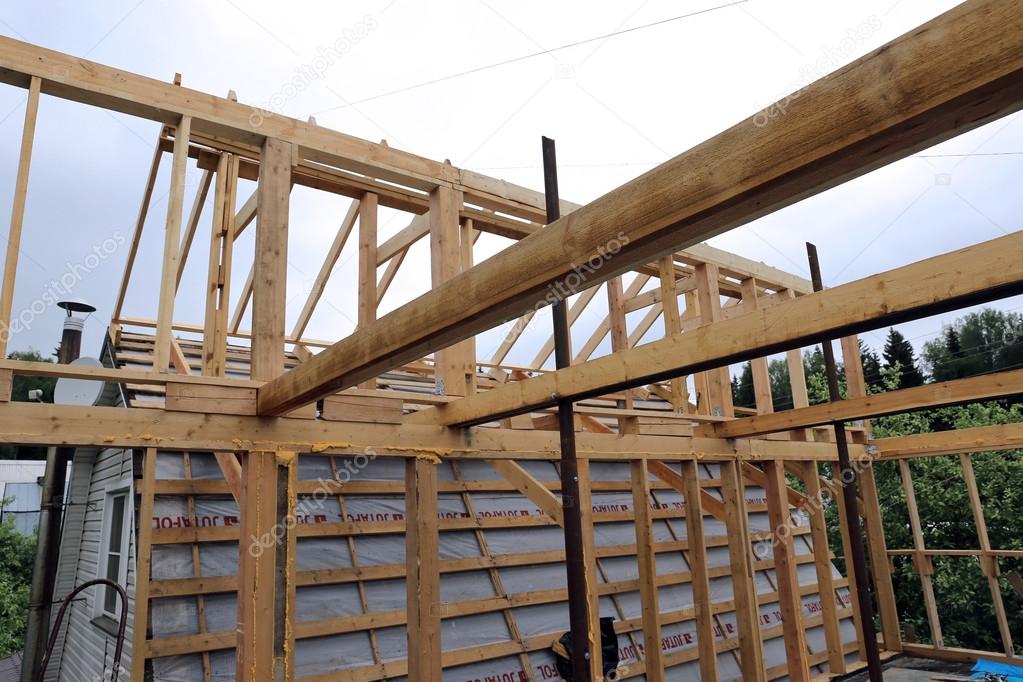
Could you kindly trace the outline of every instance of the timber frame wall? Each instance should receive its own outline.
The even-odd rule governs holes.
[[[368,448],[405,462],[405,523],[406,555],[407,609],[394,616],[408,628],[408,660],[368,668],[359,679],[441,680],[442,668],[464,660],[461,652],[441,652],[440,574],[450,567],[438,559],[438,462],[485,459],[555,524],[562,512],[553,484],[531,477],[516,460],[559,458],[552,406],[560,399],[577,401],[582,487],[589,492],[589,461],[629,462],[632,476],[619,485],[633,495],[643,617],[620,627],[655,642],[665,617],[659,610],[650,489],[664,484],[686,496],[688,537],[701,537],[704,513],[726,522],[738,637],[716,645],[704,544],[687,544],[695,611],[675,616],[695,620],[699,646],[695,652],[704,679],[716,678],[718,646],[737,650],[744,680],[810,679],[814,658],[808,652],[792,534],[776,532],[773,556],[786,659],[783,670],[765,670],[743,484],[764,487],[772,526],[787,529],[792,505],[808,510],[821,591],[832,578],[823,513],[811,501],[836,484],[818,466],[836,459],[830,424],[898,412],[1023,393],[1023,374],[1011,372],[867,397],[855,333],[1023,292],[1023,244],[1018,233],[813,294],[804,280],[700,244],[702,240],[1022,108],[1023,97],[1023,9],[1014,0],[970,0],[805,89],[765,126],[752,117],[584,207],[563,202],[563,218],[545,226],[542,194],[301,121],[270,114],[255,127],[245,105],[0,37],[0,81],[29,91],[0,302],[0,323],[9,326],[36,118],[42,93],[161,122],[162,126],[109,332],[113,345],[152,344],[145,366],[96,369],[0,360],[0,442],[25,444],[125,447],[145,451],[137,516],[150,519],[157,494],[231,493],[240,509],[240,537],[263,537],[294,512],[299,457],[354,456]],[[239,627],[226,643],[206,634],[173,643],[178,653],[234,647],[239,679],[294,678],[294,586],[311,577],[295,571],[295,537],[312,532],[358,535],[367,528],[298,526],[285,533],[269,552],[239,552],[239,575],[228,581],[197,579],[172,587],[188,595],[237,590]],[[933,647],[902,645],[887,555],[908,551],[925,577],[930,564],[914,518],[914,549],[886,549],[871,462],[876,457],[907,457],[1015,447],[1016,426],[870,442],[868,425],[853,431],[867,546],[884,650],[964,656],[943,648],[936,616]],[[532,368],[503,366],[515,334],[486,362],[475,356],[473,336],[508,320],[529,318],[556,290],[579,295],[568,314],[575,319],[604,285],[608,317],[565,369],[542,370],[553,344],[538,349]],[[290,188],[298,184],[354,199],[294,329],[285,330],[285,272]],[[121,310],[161,159],[172,154],[161,281],[154,320],[126,317]],[[304,330],[356,220],[359,240],[359,329],[339,342],[307,339]],[[137,396],[157,397],[130,409],[11,403],[10,384],[15,374],[86,377],[121,383]],[[214,204],[204,321],[193,325],[174,321],[174,296],[210,190]],[[798,349],[840,338],[848,379],[848,400],[809,407]],[[149,548],[169,534],[140,522],[133,678],[168,644],[147,639],[148,603],[171,587],[150,579]],[[433,290],[377,320],[377,307],[413,242],[430,238]],[[154,475],[157,451],[213,454],[224,481],[167,483]],[[765,355],[788,352],[795,409],[773,414]],[[230,276],[234,239],[254,222],[256,257],[233,314]],[[753,416],[731,406],[727,365],[752,359],[758,406]],[[999,550],[991,548],[982,529],[983,510],[974,484],[970,490],[979,530],[977,549],[997,603]],[[476,267],[472,262],[472,243],[480,230],[520,240]],[[375,233],[379,205],[409,212],[409,226],[381,244]],[[626,672],[663,680],[667,659],[652,649]],[[704,494],[696,462],[719,465],[722,497]],[[198,194],[186,215],[183,177],[193,160],[204,173]],[[837,605],[823,598],[822,624],[836,647]],[[225,531],[192,527],[174,530],[188,542],[202,542]],[[637,343],[661,314],[666,332],[661,340]],[[242,203],[237,195],[238,178],[257,179],[257,190]],[[644,309],[647,317],[630,331],[625,314]],[[805,482],[805,497],[787,488],[787,474]],[[585,556],[592,579],[597,567],[592,538]],[[612,353],[590,359],[608,333]],[[828,664],[834,673],[848,668],[834,650]],[[251,305],[251,332],[239,329],[245,309]],[[857,539],[843,528],[843,556]],[[578,263],[602,262],[580,278]],[[494,655],[524,655],[522,645]],[[340,672],[321,679],[357,679]]]

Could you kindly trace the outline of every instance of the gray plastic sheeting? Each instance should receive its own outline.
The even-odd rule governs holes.
[[[510,610],[463,616],[442,620],[442,648],[446,651],[514,641],[509,619],[522,638],[549,637],[552,642],[568,628],[567,604],[559,602],[514,607]],[[297,640],[295,652],[297,678],[405,659],[407,650],[405,627],[388,627],[365,631]],[[296,618],[301,623],[363,615],[363,597],[370,613],[405,610],[405,579],[363,581],[363,596],[357,583],[297,587]],[[345,537],[299,538],[296,545],[298,571],[404,563],[404,535],[360,535],[353,538],[357,565]],[[335,495],[319,500],[300,495],[297,516],[300,523],[403,520],[405,500],[399,495],[343,495],[344,516]],[[489,553],[496,555],[563,549],[562,529],[552,526],[528,528],[488,528],[481,531]],[[198,599],[191,597],[153,599],[150,618],[155,639],[200,633]],[[565,588],[565,565],[556,563],[497,568],[496,575],[508,595]],[[445,682],[522,682],[529,679],[518,655],[444,669]],[[481,570],[441,575],[441,599],[448,604],[497,596],[490,572]],[[521,494],[469,493],[474,514],[479,518],[536,517],[541,511]],[[154,580],[195,577],[192,545],[153,545],[152,566]],[[359,481],[403,481],[405,463],[399,458],[360,458],[361,470],[351,458],[336,457],[337,471],[354,471]],[[237,542],[199,543],[199,566],[202,576],[235,575],[238,563]],[[156,682],[191,682],[203,677],[202,656],[197,654],[159,658],[152,662]],[[197,526],[237,525],[239,509],[231,497],[195,496]],[[236,596],[220,594],[204,597],[205,632],[234,631],[236,624]],[[440,552],[442,560],[485,555],[474,530],[441,531]],[[157,496],[154,509],[154,527],[173,527],[189,523],[187,497]],[[639,591],[600,597],[600,614],[620,620],[641,618]],[[663,625],[661,646],[666,655],[697,646],[694,621]],[[638,579],[635,556],[600,558],[597,577],[601,583]],[[631,545],[636,541],[632,522],[604,522],[595,524],[596,546]],[[692,607],[692,590],[687,583],[659,589],[660,611],[672,612]],[[629,492],[597,492],[592,494],[595,512],[632,512],[632,498]],[[531,651],[526,658],[534,680],[541,682],[559,679],[549,650]],[[310,455],[300,457],[299,476],[309,480],[332,477],[330,457]],[[234,680],[234,651],[210,652],[210,669],[215,682]],[[593,462],[592,480],[628,482],[630,478],[629,464]],[[685,519],[655,519],[655,541],[664,542],[686,538]],[[160,452],[156,475],[162,479],[185,479],[182,455]],[[618,635],[622,664],[638,661],[644,642],[640,631]],[[461,494],[440,494],[439,513],[442,518],[470,518]],[[220,478],[220,470],[211,454],[191,454],[192,478]],[[681,552],[670,552],[657,554],[657,573],[672,574],[690,570]],[[501,477],[482,461],[459,462],[461,477],[474,480],[497,480]],[[524,460],[521,464],[541,481],[559,478],[553,462]],[[764,642],[767,667],[785,663],[784,645],[781,637]],[[668,668],[668,680],[699,680],[698,664],[692,662]],[[656,490],[653,495],[659,509],[685,509],[678,492]],[[730,652],[718,656],[722,680],[741,676],[735,656]],[[737,633],[734,613],[723,613],[716,620],[719,638],[734,638]],[[711,588],[714,601],[732,600],[731,579],[713,578]],[[778,626],[781,618],[776,604],[763,604],[760,609],[762,627]],[[806,632],[811,654],[826,650],[822,626]],[[756,582],[759,593],[775,592],[773,571],[757,571]],[[728,565],[727,548],[710,547],[707,553],[710,568]],[[750,512],[751,531],[770,530],[766,512]],[[707,536],[726,536],[725,525],[707,515],[704,520]],[[802,564],[798,569],[800,584],[816,583],[814,564]],[[803,598],[803,613],[814,616],[821,610],[818,594]],[[851,618],[840,622],[844,642],[856,641]],[[746,495],[750,504],[764,503],[763,491],[750,485]],[[440,480],[456,478],[450,462],[437,466]],[[796,537],[797,553],[810,552],[809,536]],[[760,559],[771,559],[770,545],[756,548]],[[717,476],[716,466],[700,466],[703,477]],[[838,596],[848,605],[849,593],[842,588]],[[803,526],[808,521],[796,513],[796,521]]]

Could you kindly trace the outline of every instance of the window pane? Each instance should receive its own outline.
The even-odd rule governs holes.
[[[120,552],[122,539],[124,518],[124,512],[126,495],[118,495],[111,499],[112,504],[109,543],[109,551],[114,552]]]

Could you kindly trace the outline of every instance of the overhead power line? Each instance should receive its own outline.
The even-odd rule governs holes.
[[[463,71],[432,79],[345,103],[316,112],[317,115],[346,108],[401,93],[492,69],[560,51],[638,31],[712,12],[729,7],[744,4],[750,0],[737,0],[732,2],[679,15],[634,27],[628,28],[546,49]]]

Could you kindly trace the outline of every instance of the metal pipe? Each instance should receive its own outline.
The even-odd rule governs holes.
[[[834,428],[839,470],[838,479],[841,483],[847,525],[849,529],[851,562],[857,588],[857,597],[861,618],[861,637],[866,655],[869,678],[871,682],[882,682],[883,676],[875,627],[869,576],[867,570],[861,525],[858,510],[858,494],[857,471],[851,464],[844,422],[835,421]],[[825,339],[822,344],[830,401],[835,402],[842,400],[839,388],[837,366],[831,339]],[[815,245],[807,242],[806,246],[814,291],[819,293],[823,288],[819,259]]]
[[[557,400],[561,453],[560,468],[566,559],[567,584],[571,638],[572,680],[579,682],[591,682],[590,669],[589,608],[583,538],[582,511],[579,504],[580,493],[576,447],[573,403],[569,400]],[[560,203],[558,187],[556,157],[554,140],[543,136],[542,142],[546,213],[548,225],[560,218]],[[561,369],[571,364],[571,342],[566,303],[559,298],[552,306],[556,368]]]

